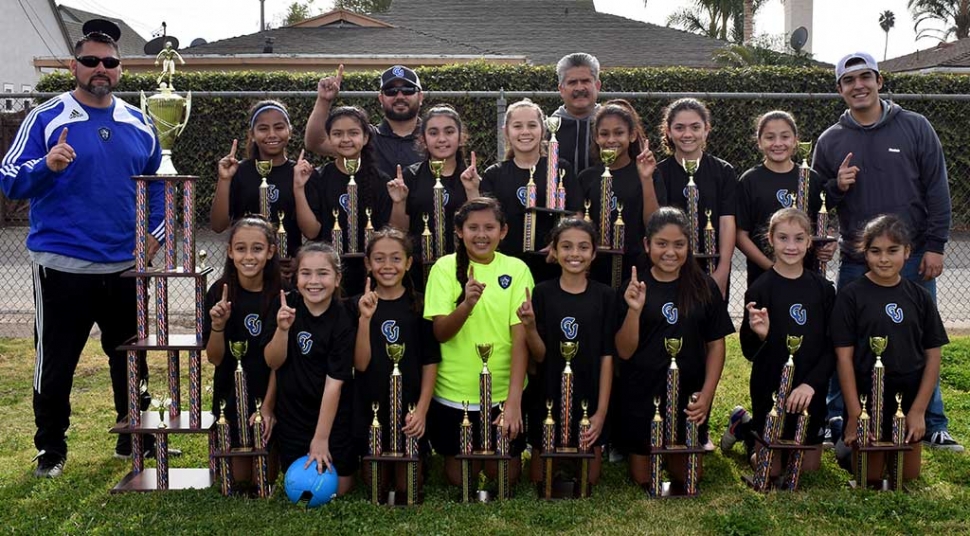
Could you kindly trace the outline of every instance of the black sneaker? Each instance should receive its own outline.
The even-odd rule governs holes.
[[[964,452],[964,447],[954,440],[947,430],[943,430],[924,437],[923,444],[931,448],[947,450],[954,452]]]
[[[66,457],[53,453],[48,453],[42,449],[32,461],[37,461],[38,463],[33,475],[38,478],[56,478],[62,475]]]

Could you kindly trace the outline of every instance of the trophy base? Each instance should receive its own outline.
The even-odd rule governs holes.
[[[561,500],[580,499],[587,498],[592,496],[592,485],[588,483],[586,494],[582,495],[581,484],[574,479],[568,479],[554,478],[551,484],[551,492],[547,495],[547,483],[541,481],[537,485],[537,494],[540,499],[545,500]]]

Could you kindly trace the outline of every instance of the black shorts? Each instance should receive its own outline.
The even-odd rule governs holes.
[[[428,431],[427,435],[434,451],[443,456],[457,456],[460,452],[460,429],[464,413],[462,409],[452,408],[441,403],[436,400],[432,400],[428,413]],[[474,450],[479,450],[481,443],[479,411],[469,411],[469,418],[472,424]],[[526,435],[523,430],[517,437],[510,442],[510,455],[514,458],[518,457],[525,449],[526,441]],[[493,421],[499,416],[498,406],[492,408],[491,415]],[[493,450],[494,448],[494,432],[493,434]]]
[[[918,393],[919,388],[925,369],[921,369],[905,375],[890,376],[886,374],[884,384],[884,399],[883,408],[882,435],[879,441],[891,441],[892,424],[897,405],[895,398],[896,393],[902,393],[902,408],[904,414],[908,412]],[[874,415],[871,393],[871,372],[862,376],[856,370],[856,382],[859,395],[867,395],[866,411],[870,418]],[[843,418],[847,420],[847,414],[843,413]]]
[[[346,415],[338,414],[333,425],[329,441],[329,448],[333,464],[339,477],[353,476],[359,467],[359,459],[350,429],[350,416],[348,411]],[[272,434],[279,447],[281,469],[285,472],[295,460],[309,453],[312,433],[306,437],[295,437],[295,434],[288,434],[278,427]]]
[[[649,455],[650,428],[655,412],[653,401],[654,396],[660,397],[660,414],[665,419],[666,395],[666,369],[653,371],[638,371],[625,377],[621,374],[619,383],[619,408],[611,408],[611,412],[617,411],[619,419],[611,437],[623,452],[638,455]],[[678,427],[678,444],[683,444],[686,436],[686,417],[684,413],[688,403],[690,394],[702,390],[703,378],[685,378],[681,377],[677,415]],[[708,436],[709,414],[708,419],[699,428],[699,442],[705,442]]]

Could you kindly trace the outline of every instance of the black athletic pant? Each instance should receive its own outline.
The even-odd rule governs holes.
[[[108,358],[117,422],[127,418],[127,353],[116,348],[137,334],[135,278],[120,278],[120,273],[106,274],[73,274],[33,264],[35,311],[35,341],[36,357],[33,391],[33,407],[37,430],[34,440],[36,449],[67,456],[66,432],[69,426],[71,410],[70,397],[76,368],[93,326],[97,324],[101,332],[101,346]],[[142,353],[139,365],[141,377],[147,379],[147,366]]]

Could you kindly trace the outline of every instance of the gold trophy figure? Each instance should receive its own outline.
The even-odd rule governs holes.
[[[612,242],[611,238],[612,232],[612,202],[613,196],[612,179],[612,175],[609,168],[616,160],[617,156],[617,150],[613,149],[601,149],[600,153],[600,157],[604,165],[604,171],[601,177],[600,192],[600,219],[599,224],[600,242],[600,246],[607,249],[612,248]]]
[[[261,183],[259,187],[259,210],[262,217],[268,221],[270,217],[269,185],[267,179],[273,168],[273,162],[270,160],[255,160],[256,171],[261,178]]]
[[[364,231],[364,247],[366,251],[367,244],[372,240],[375,230],[372,221],[372,209],[368,206],[365,210],[366,219],[366,223]]]
[[[476,350],[483,364],[482,370],[480,374],[480,381],[479,385],[480,391],[480,417],[481,451],[482,454],[492,454],[492,443],[490,415],[492,396],[492,375],[488,368],[487,363],[491,355],[493,347],[492,343],[484,343],[480,344],[476,344]]]
[[[231,353],[236,360],[237,364],[234,374],[236,404],[240,450],[249,450],[252,446],[252,439],[249,428],[248,421],[249,414],[248,407],[248,390],[246,380],[245,373],[242,367],[242,360],[248,350],[248,341],[244,340],[242,341],[230,341],[230,349]]]
[[[446,248],[445,243],[445,189],[441,179],[442,174],[445,162],[444,160],[429,160],[429,167],[434,177],[435,181],[432,192],[433,198],[434,256],[434,260],[445,255]]]
[[[557,116],[550,116],[546,118],[546,126],[550,133],[550,138],[547,149],[548,158],[547,163],[546,192],[546,208],[560,208],[558,205],[558,189],[562,186],[558,168],[559,152],[559,143],[556,135],[561,125],[561,118]]]
[[[358,227],[359,223],[358,219],[359,201],[358,185],[355,180],[355,174],[359,170],[360,160],[344,158],[343,160],[344,166],[349,176],[349,181],[347,185],[347,232],[348,236],[347,243],[347,253],[358,253],[359,247]]]
[[[279,227],[278,225],[277,236],[279,255],[280,258],[288,258],[287,241],[287,233],[284,226],[284,221],[285,213],[281,209],[278,213]]]
[[[571,362],[578,352],[579,343],[575,341],[560,341],[560,352],[565,362],[561,378],[560,438],[561,444],[559,451],[564,452],[572,452],[577,450],[571,444],[572,402],[573,404],[574,376],[571,366]]]
[[[795,203],[794,207],[808,214],[809,208],[810,184],[810,177],[811,169],[808,163],[808,159],[811,154],[812,148],[812,141],[798,143],[798,153],[802,160],[799,171]]]
[[[707,222],[704,229],[704,255],[706,259],[707,274],[713,274],[716,268],[716,261],[717,255],[716,246],[716,232],[712,220],[712,211],[708,208],[705,212]]]
[[[162,61],[162,72],[155,83],[161,88],[166,88],[174,90],[172,79],[176,72],[176,60],[185,66],[185,62],[181,55],[174,49],[171,41],[166,41],[163,49],[157,55],[154,64],[157,66]],[[168,82],[166,86],[162,80],[168,75]]]
[[[261,498],[266,498],[270,496],[270,483],[268,477],[268,462],[266,452],[266,443],[263,437],[264,425],[261,412],[262,402],[261,398],[255,401],[256,409],[254,420],[253,431],[254,440],[256,449],[265,452],[255,457],[254,464],[254,477],[258,496]]]
[[[343,253],[343,237],[342,230],[339,224],[339,209],[333,209],[332,213],[334,220],[334,224],[331,233],[331,244],[338,255]]]
[[[382,445],[382,436],[381,425],[378,417],[379,403],[375,401],[372,403],[373,419],[368,431],[368,454],[372,457],[377,457],[381,456],[383,452]],[[370,463],[371,499],[374,504],[379,504],[380,500],[380,471],[379,462],[373,459]]]
[[[666,393],[667,398],[665,412],[665,433],[666,445],[669,447],[677,444],[677,434],[679,413],[677,410],[679,399],[679,369],[676,362],[676,358],[682,348],[682,338],[664,338],[664,345],[665,349],[671,358],[671,362],[667,372]]]
[[[536,228],[535,230],[536,220],[536,213],[530,209],[537,207],[537,187],[534,180],[535,166],[531,166],[529,174],[529,179],[526,188],[524,221],[523,240],[523,251],[530,252],[535,250]]]
[[[588,199],[584,201],[585,214],[584,212],[584,220],[588,222],[592,222],[591,215],[590,216],[591,201]]]
[[[906,429],[906,418],[902,408],[902,393],[896,393],[895,398],[897,404],[897,408],[893,418],[892,437],[892,443],[898,447],[905,446]],[[904,457],[903,452],[894,452],[890,458],[890,485],[893,490],[903,490],[904,463]]]
[[[700,160],[689,160],[683,159],[682,164],[688,176],[688,182],[686,187],[687,193],[686,198],[688,222],[690,229],[690,247],[695,254],[699,253],[700,242],[699,231],[700,233],[699,212],[699,190],[694,180],[694,176],[699,167]]]
[[[231,438],[229,428],[229,424],[225,417],[226,411],[226,400],[220,400],[220,416],[216,426],[217,430],[217,440],[219,448],[223,454],[229,453],[231,449]],[[219,465],[220,487],[221,492],[225,497],[231,494],[234,483],[231,468],[231,458],[223,456],[219,458]]]
[[[386,353],[393,364],[393,368],[390,379],[390,404],[389,411],[390,427],[389,431],[390,437],[390,452],[396,455],[403,452],[402,438],[403,418],[403,378],[399,365],[405,353],[405,344],[386,344]]]
[[[889,336],[873,336],[869,338],[870,348],[876,356],[876,360],[872,372],[872,388],[871,423],[872,425],[871,436],[873,442],[880,442],[883,435],[882,424],[883,420],[884,398],[885,374],[886,370],[882,362],[882,355],[888,346]]]

